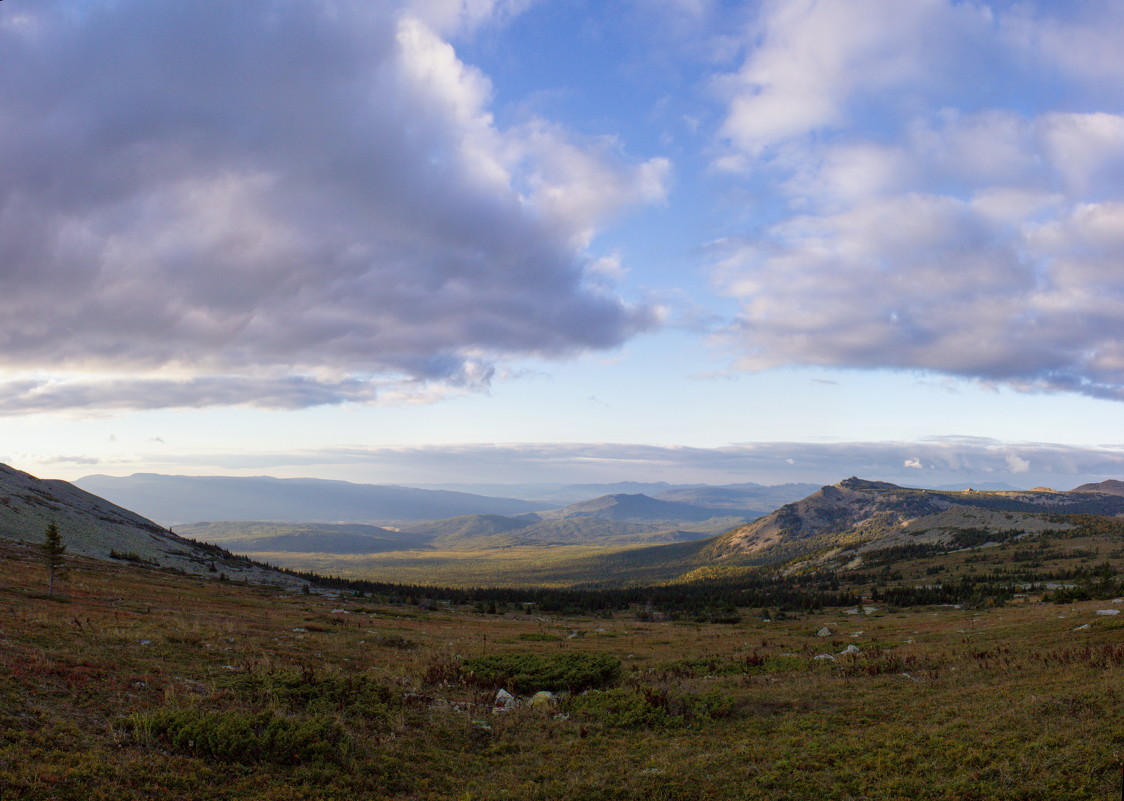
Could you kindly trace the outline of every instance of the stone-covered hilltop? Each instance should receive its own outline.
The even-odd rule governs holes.
[[[716,558],[761,556],[772,562],[820,551],[858,546],[859,551],[914,542],[939,541],[965,529],[1002,532],[1025,531],[1065,528],[1064,524],[1048,521],[1044,515],[1087,513],[1101,515],[1124,515],[1124,494],[1116,494],[1111,486],[1089,485],[1065,493],[1043,488],[1023,491],[943,491],[905,488],[897,485],[852,477],[823,488],[802,500],[785,505],[765,517],[725,533],[710,545],[710,555]]]

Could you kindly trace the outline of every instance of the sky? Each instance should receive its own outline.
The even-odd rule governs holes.
[[[832,483],[851,474],[917,486],[991,482],[1059,488],[1124,476],[1124,51],[1124,4],[1085,1],[959,2],[948,0],[229,0],[8,0],[0,5],[0,461],[49,479],[140,472],[311,477],[398,484],[510,482]]]

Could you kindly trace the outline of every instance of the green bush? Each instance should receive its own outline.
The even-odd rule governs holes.
[[[157,742],[172,750],[195,757],[247,764],[259,763],[294,764],[317,762],[343,762],[349,750],[346,734],[338,724],[324,716],[290,718],[270,712],[249,713],[232,710],[207,712],[191,706],[136,714],[129,718],[135,739],[143,743]]]
[[[462,671],[467,680],[478,685],[492,687],[506,687],[516,692],[532,692],[541,690],[578,692],[587,689],[608,686],[619,678],[621,670],[620,659],[608,654],[572,652],[551,654],[523,653],[492,654],[463,660]]]
[[[397,695],[384,685],[363,674],[346,675],[308,669],[299,671],[250,672],[233,677],[227,686],[239,698],[256,704],[277,707],[293,712],[314,712],[325,713],[340,712],[372,717],[383,717],[397,701]]]

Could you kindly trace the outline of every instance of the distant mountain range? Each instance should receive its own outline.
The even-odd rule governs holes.
[[[313,479],[281,479],[269,477],[179,476],[152,474],[136,474],[126,477],[94,475],[76,480],[76,485],[141,513],[166,525],[207,521],[262,521],[375,523],[435,519],[468,514],[519,514],[535,511],[535,505],[519,499],[487,497],[458,492]]]
[[[816,489],[815,485],[791,484],[770,487],[754,484],[737,484],[720,487],[659,484],[566,485],[565,495],[586,491],[577,502],[558,506],[518,498],[481,495],[458,491],[311,479],[281,479],[269,477],[181,476],[154,474],[136,474],[125,477],[93,475],[78,479],[74,484],[168,526],[199,522],[292,522],[388,524],[443,519],[468,515],[515,516],[537,512],[545,519],[591,517],[609,520],[696,522],[719,516],[753,519]],[[659,497],[619,489],[642,487],[660,490]],[[488,485],[493,489],[501,490],[503,485]],[[596,492],[608,487],[616,492]]]
[[[703,506],[758,509],[770,511],[781,505],[804,497],[819,488],[819,484],[795,483],[770,486],[752,483],[741,483],[718,486],[697,484],[672,484],[665,482],[618,482],[614,483],[569,484],[547,483],[512,484],[441,484],[413,485],[423,489],[457,491],[484,495],[517,498],[530,501],[540,509],[553,509],[607,495],[642,494],[661,500],[688,502]]]
[[[301,479],[141,476],[118,479],[87,477],[82,488],[60,481],[45,481],[0,464],[0,536],[37,543],[49,522],[57,522],[71,554],[141,562],[198,573],[227,572],[233,577],[292,583],[296,580],[227,556],[204,542],[247,553],[375,554],[423,549],[447,550],[569,545],[651,545],[580,555],[566,568],[568,576],[590,576],[588,584],[663,581],[716,575],[724,566],[785,565],[784,569],[857,567],[872,552],[922,545],[929,553],[941,553],[1050,532],[1064,533],[1072,524],[1064,515],[1124,516],[1124,482],[1112,480],[1060,492],[1048,489],[991,491],[924,490],[853,478],[819,489],[750,522],[741,503],[749,495],[792,488],[684,487],[661,490],[662,499],[638,493],[612,493],[552,510],[529,511],[529,502],[455,492]],[[159,508],[171,520],[204,512],[276,517],[274,522],[212,522],[183,526],[184,539],[144,516],[85,490],[100,486],[134,494],[138,508]],[[363,516],[407,519],[392,526],[308,520],[316,512],[325,517]],[[508,513],[472,512],[434,520],[409,520],[441,509],[510,508]]]

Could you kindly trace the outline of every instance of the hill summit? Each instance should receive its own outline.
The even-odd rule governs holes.
[[[562,519],[582,517],[619,521],[704,521],[715,517],[740,513],[747,518],[759,514],[748,510],[719,509],[675,501],[659,500],[643,494],[621,494],[607,495],[567,506],[562,509],[540,512],[542,519]]]

